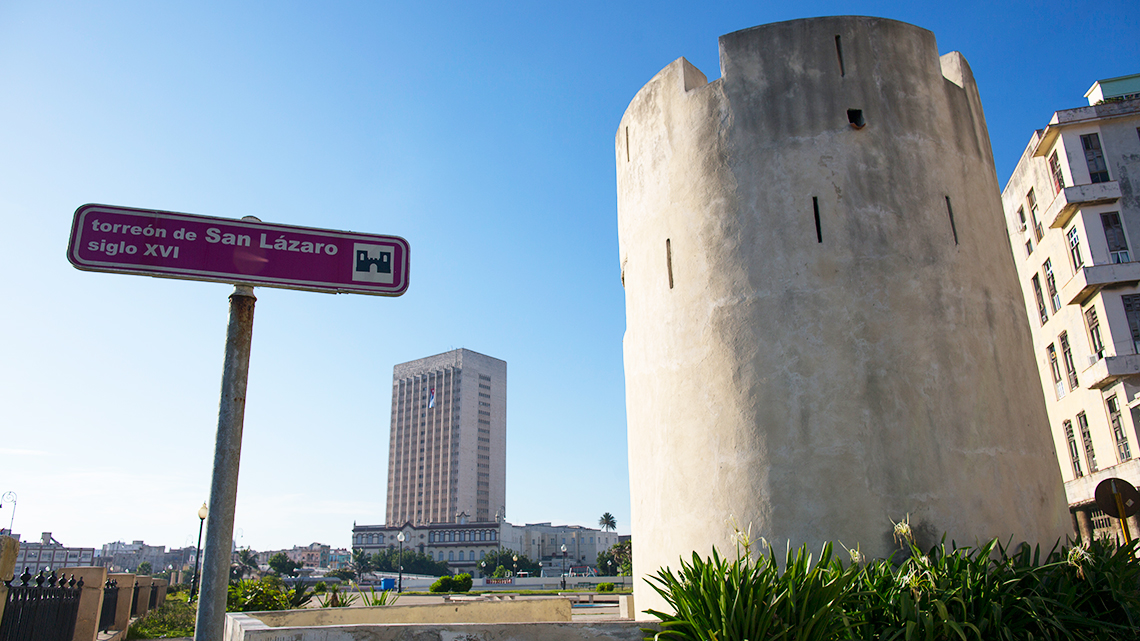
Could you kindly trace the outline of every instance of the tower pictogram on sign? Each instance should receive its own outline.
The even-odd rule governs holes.
[[[392,258],[394,251],[394,247],[390,245],[379,245],[359,243],[354,243],[353,260],[354,265],[352,279],[356,281],[360,281],[391,284],[393,280],[392,265]]]

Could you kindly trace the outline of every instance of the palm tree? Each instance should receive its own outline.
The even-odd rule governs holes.
[[[616,529],[616,519],[611,513],[605,512],[600,518],[598,524],[603,530],[612,531]]]
[[[247,547],[239,549],[235,555],[234,568],[237,578],[242,579],[247,576],[256,576],[259,571],[259,566],[257,560],[257,553]]]

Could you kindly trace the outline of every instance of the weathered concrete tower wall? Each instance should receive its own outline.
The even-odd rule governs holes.
[[[1000,195],[979,96],[966,60],[956,52],[939,57],[933,33],[904,23],[860,16],[778,22],[721,37],[721,79],[712,82],[682,58],[658,73],[633,99],[616,134],[621,265],[627,305],[625,351],[635,575],[642,577],[696,550],[732,552],[730,516],[776,545],[837,541],[876,556],[891,552],[891,521],[910,515],[912,526],[930,538],[945,532],[962,544],[995,536],[1051,543],[1069,531],[1069,520],[1002,214]],[[663,605],[639,578],[635,600],[638,610]]]

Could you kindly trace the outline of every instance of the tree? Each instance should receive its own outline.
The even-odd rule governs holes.
[[[517,566],[517,572],[527,572],[537,575],[541,575],[541,564],[530,559],[523,554],[519,554],[507,548],[503,548],[501,552],[497,551],[487,553],[480,562],[479,567],[488,569],[485,575],[495,571],[490,569],[502,566],[509,571],[515,571]],[[518,556],[518,562],[514,561],[514,556]]]
[[[632,541],[627,539],[611,547],[611,551],[614,557],[615,565],[620,565],[619,574],[623,576],[632,576]]]
[[[279,552],[270,557],[268,563],[271,569],[280,575],[294,576],[295,572],[302,564],[292,560],[283,552]]]
[[[450,574],[450,569],[446,561],[435,561],[425,554],[409,547],[404,547],[401,561],[401,553],[398,547],[383,549],[371,556],[370,561],[373,570],[384,572],[399,572],[399,566],[403,565],[405,573],[439,576]]]
[[[136,573],[140,575],[150,575],[152,571],[152,564],[148,561],[143,561],[137,566]]]
[[[605,512],[599,519],[598,523],[601,528],[606,531],[612,531],[616,529],[616,519],[611,513]]]
[[[242,579],[248,576],[257,576],[259,572],[259,565],[257,561],[257,553],[246,547],[238,550],[234,556],[234,573],[238,579]]]
[[[349,564],[349,569],[353,572],[357,579],[362,579],[366,573],[376,569],[372,563],[370,555],[363,548],[354,548],[352,552],[352,559]]]

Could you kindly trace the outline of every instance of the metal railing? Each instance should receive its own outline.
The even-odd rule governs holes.
[[[119,589],[117,585],[117,580],[110,579],[106,581],[104,588],[104,597],[99,622],[99,630],[104,631],[109,630],[115,623],[118,601]]]
[[[34,585],[30,584],[33,578],[28,567],[19,577],[21,585],[15,586],[7,580],[8,595],[4,605],[3,619],[0,623],[0,641],[70,641],[74,634],[83,582],[82,577],[77,581],[73,573],[69,581],[66,577],[58,577],[54,570],[47,576],[42,569],[34,578]]]
[[[130,617],[135,617],[139,615],[138,603],[140,590],[140,584],[136,581],[133,587],[131,611]]]

